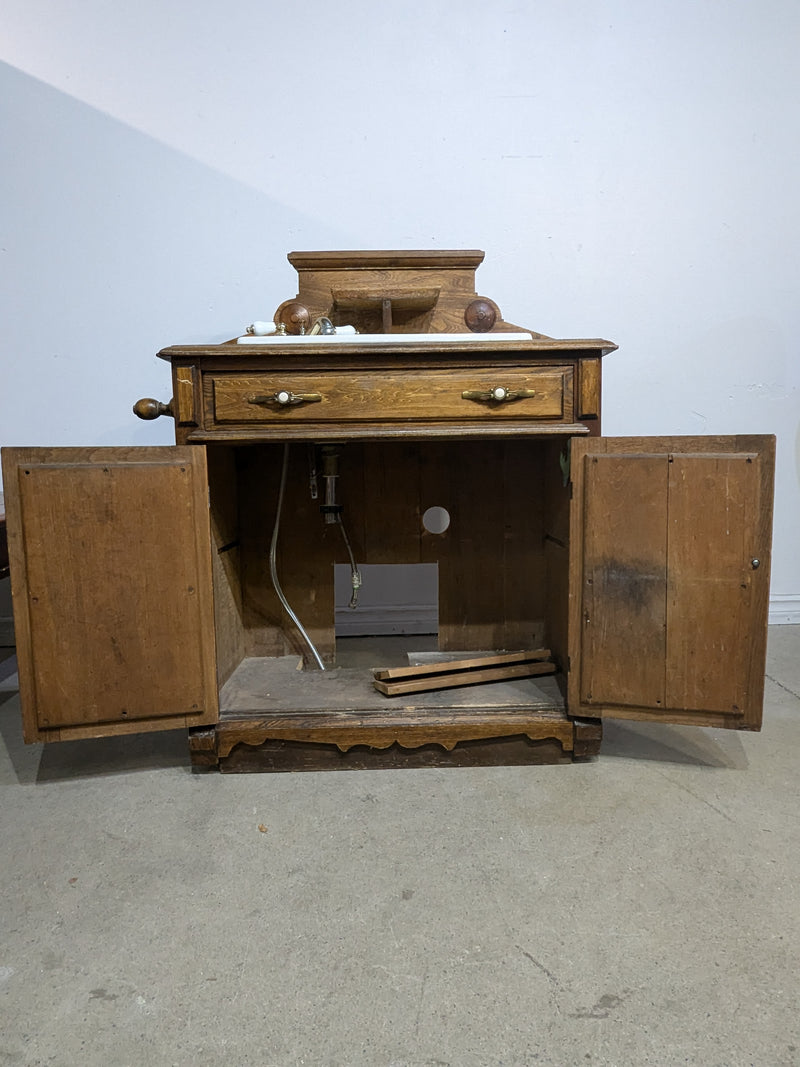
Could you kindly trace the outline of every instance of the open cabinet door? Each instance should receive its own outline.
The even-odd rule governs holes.
[[[167,447],[141,448],[4,448],[3,469],[24,734],[26,742],[102,736],[216,723],[219,714],[215,666],[206,457],[203,447]]]
[[[568,706],[571,715],[591,717],[607,716],[754,730],[761,727],[767,631],[775,438],[767,436],[730,437],[604,438],[572,439],[571,450],[570,612]]]

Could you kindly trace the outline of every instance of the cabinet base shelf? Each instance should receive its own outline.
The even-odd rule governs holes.
[[[232,771],[323,770],[392,767],[457,767],[569,762],[598,753],[602,731],[600,720],[575,720],[566,714],[562,692],[563,680],[554,674],[388,698],[375,690],[370,669],[339,667],[324,671],[301,670],[297,656],[251,657],[243,660],[222,688],[220,722],[190,731],[192,767]]]

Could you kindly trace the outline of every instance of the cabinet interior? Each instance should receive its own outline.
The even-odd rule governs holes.
[[[439,628],[436,638],[408,637],[408,649],[438,648],[441,653],[549,648],[560,670],[566,666],[569,500],[561,470],[566,438],[521,439],[363,441],[337,442],[338,466],[337,494],[344,525],[358,565],[437,563]],[[371,687],[371,667],[385,667],[386,641],[369,666],[351,667],[336,640],[333,565],[350,563],[339,525],[324,522],[321,444],[301,441],[291,443],[277,547],[277,568],[282,590],[326,665],[321,672],[277,598],[269,573],[269,551],[275,521],[284,451],[283,443],[207,445],[213,553],[216,644],[222,715],[262,714],[267,710],[390,710],[396,705]],[[541,677],[426,695],[414,705],[479,707],[519,705],[564,708],[561,677]],[[443,533],[430,533],[421,520],[429,507],[445,508],[451,523]],[[310,485],[312,464],[318,472],[318,497],[313,500]]]

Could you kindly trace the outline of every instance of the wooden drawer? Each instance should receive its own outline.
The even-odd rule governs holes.
[[[573,414],[573,369],[570,365],[531,369],[426,370],[397,372],[292,371],[267,374],[221,374],[212,376],[213,421],[216,425],[285,422],[291,423],[412,422],[542,419],[571,421]],[[289,397],[289,402],[281,403],[278,397]]]

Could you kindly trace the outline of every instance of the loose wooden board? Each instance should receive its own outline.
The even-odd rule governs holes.
[[[493,682],[511,678],[531,677],[537,675],[555,673],[555,665],[546,661],[550,655],[549,650],[542,649],[534,651],[500,654],[425,665],[379,670],[374,673],[374,687],[384,695],[391,696]]]
[[[373,678],[384,681],[404,679],[432,674],[449,673],[493,666],[516,664],[534,660],[540,661],[549,659],[551,654],[547,648],[534,651],[523,651],[490,655],[483,654],[459,659],[447,659],[436,662],[399,667],[376,669]]]

